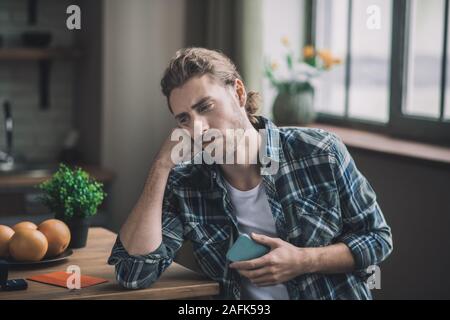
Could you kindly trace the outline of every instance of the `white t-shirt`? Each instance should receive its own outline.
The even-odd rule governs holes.
[[[250,237],[252,232],[272,237],[278,237],[276,230],[275,223],[263,184],[261,183],[253,189],[246,191],[242,191],[237,189],[232,186],[225,180],[226,186],[229,192],[231,201],[234,207],[240,233],[247,233]],[[251,283],[249,279],[245,277],[241,277],[242,281],[242,288],[241,299],[276,300],[288,300],[289,296],[285,284],[279,284],[271,286],[259,287]]]

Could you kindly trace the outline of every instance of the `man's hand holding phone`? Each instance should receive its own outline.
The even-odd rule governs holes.
[[[313,261],[310,249],[297,247],[279,238],[273,238],[263,235],[252,233],[252,239],[258,243],[266,246],[270,248],[270,252],[257,258],[245,261],[235,261],[228,266],[237,270],[241,275],[247,277],[253,283],[259,286],[269,286],[285,282],[302,274],[313,272]]]

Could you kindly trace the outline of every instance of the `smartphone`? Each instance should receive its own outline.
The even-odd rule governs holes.
[[[232,246],[228,251],[226,255],[227,259],[233,262],[249,260],[253,259],[258,258],[266,254],[270,251],[270,248],[264,245],[258,243],[252,239],[249,235],[245,234],[240,234],[238,238]]]

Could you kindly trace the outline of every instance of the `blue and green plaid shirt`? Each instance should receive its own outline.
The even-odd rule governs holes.
[[[268,136],[265,142],[266,154],[272,161],[276,161],[279,167],[277,172],[271,175],[261,175],[274,219],[278,237],[298,247],[317,247],[340,243],[346,244],[352,252],[356,265],[355,272],[336,274],[309,273],[301,275],[286,282],[290,299],[371,299],[371,294],[366,280],[369,275],[365,269],[382,261],[391,253],[393,247],[390,227],[388,226],[377,202],[374,191],[364,176],[360,173],[342,141],[335,135],[320,129],[304,128],[279,128],[263,117],[259,117],[259,128],[265,128]],[[183,164],[175,166],[169,175],[163,203],[163,241],[155,251],[143,256],[133,256],[127,253],[118,236],[108,263],[115,266],[117,280],[122,286],[132,289],[144,288],[152,285],[172,262],[176,253],[185,239],[191,240],[196,261],[206,275],[220,284],[220,299],[240,299],[240,273],[228,267],[229,263],[226,258],[227,250],[239,234],[237,220],[218,164],[208,165]],[[279,136],[279,143],[275,143],[274,136]]]

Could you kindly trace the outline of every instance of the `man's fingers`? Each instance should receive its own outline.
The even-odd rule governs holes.
[[[256,242],[269,246],[272,250],[280,245],[279,239],[277,238],[272,238],[265,235],[259,234],[257,234],[252,232],[252,237]]]
[[[253,270],[239,270],[239,273],[247,278],[251,280],[258,278],[267,274],[271,273],[271,271],[270,267],[264,267],[259,269]]]
[[[264,282],[266,283],[255,284],[259,287],[273,286],[277,284],[276,282]]]
[[[262,257],[250,260],[244,261],[234,262],[229,265],[232,269],[233,268],[241,270],[251,270],[261,268],[270,264],[270,259],[269,254],[267,254],[263,256]]]
[[[272,273],[270,274],[266,274],[252,280],[252,283],[259,286],[263,286],[271,284],[276,284],[276,279],[275,279],[273,274]]]

